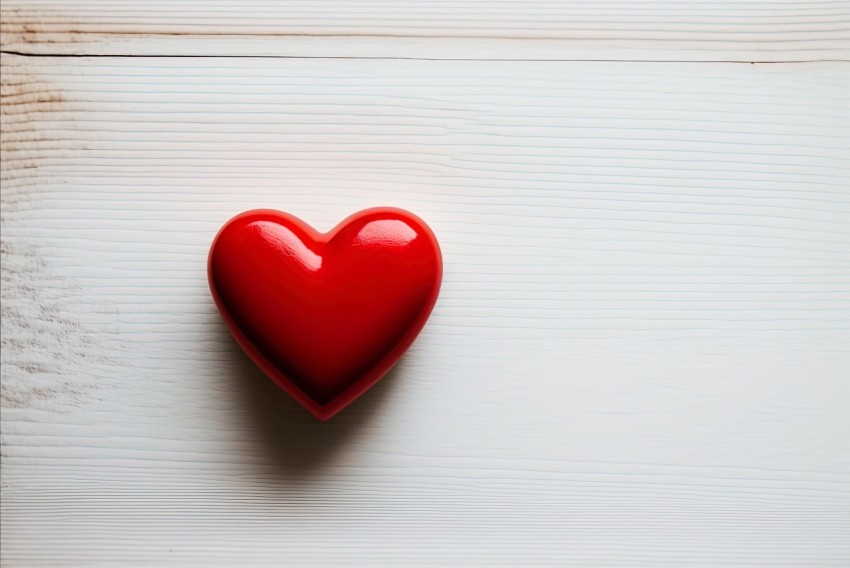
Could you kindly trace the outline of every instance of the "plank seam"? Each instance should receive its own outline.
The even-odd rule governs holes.
[[[298,59],[343,60],[432,61],[474,61],[497,62],[537,62],[640,63],[694,63],[699,64],[710,63],[759,64],[801,64],[824,63],[849,63],[850,59],[833,59],[785,60],[746,60],[712,59],[699,60],[685,59],[669,59],[665,60],[655,59],[603,59],[569,58],[562,59],[540,58],[519,59],[515,58],[469,58],[423,57],[319,56],[273,55],[214,55],[164,54],[75,54],[53,53],[32,53],[15,50],[0,50],[0,54],[36,58],[51,58],[55,57],[72,58],[162,58],[185,59]]]

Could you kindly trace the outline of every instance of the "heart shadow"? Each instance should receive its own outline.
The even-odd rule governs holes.
[[[375,421],[385,400],[390,397],[399,377],[404,372],[402,360],[377,384],[338,415],[325,422],[319,421],[275,384],[253,363],[234,341],[229,340],[227,353],[237,396],[237,411],[243,415],[262,455],[257,467],[262,468],[263,477],[284,478],[291,482],[306,481],[316,476],[333,461],[368,424]]]

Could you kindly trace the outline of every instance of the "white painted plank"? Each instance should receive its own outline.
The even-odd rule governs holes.
[[[4,566],[415,564],[698,565],[846,566],[850,560],[850,231],[847,68],[839,64],[772,65],[361,61],[4,57],[2,208],[3,443],[2,558]],[[259,374],[235,348],[213,308],[205,280],[205,251],[220,224],[239,210],[260,206],[286,209],[325,229],[354,210],[380,204],[409,208],[430,222],[441,241],[447,266],[443,293],[430,323],[394,375],[328,425],[316,422]]]
[[[275,0],[152,0],[142,3],[132,0],[4,0],[2,49],[21,53],[125,55],[241,55],[266,56],[465,59],[768,61],[850,60],[850,1],[825,0],[798,2],[754,0],[713,2],[703,0],[623,1],[532,0],[527,2],[496,0],[360,0],[279,1]]]

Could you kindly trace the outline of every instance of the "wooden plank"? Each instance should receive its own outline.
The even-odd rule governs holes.
[[[850,560],[850,354],[850,215],[846,64],[771,65],[76,58],[3,56],[2,88],[3,436],[2,562],[5,566],[405,564],[702,565],[846,566]],[[286,209],[324,229],[356,209],[381,204],[410,208],[432,224],[443,246],[446,268],[444,291],[431,321],[396,373],[328,425],[316,423],[261,376],[234,347],[208,298],[204,254],[219,224],[241,209],[264,206]]]
[[[125,55],[239,55],[266,56],[467,59],[766,61],[850,60],[850,2],[831,0],[796,2],[754,0],[713,2],[703,0],[626,2],[621,0],[581,1],[534,0],[520,3],[497,0],[420,0],[416,2],[393,0],[282,2],[274,0],[246,0],[222,2],[211,0],[153,0],[142,3],[132,0],[4,0],[2,10],[3,22],[2,49],[21,53]]]

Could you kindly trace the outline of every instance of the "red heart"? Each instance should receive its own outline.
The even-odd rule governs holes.
[[[438,242],[426,224],[411,213],[398,209],[378,208],[357,212],[328,233],[321,234],[294,216],[274,210],[256,210],[243,213],[226,222],[212,243],[208,264],[208,276],[213,298],[233,336],[250,358],[275,382],[320,420],[329,419],[364,393],[388,372],[421,331],[436,301],[441,283],[442,263]]]

